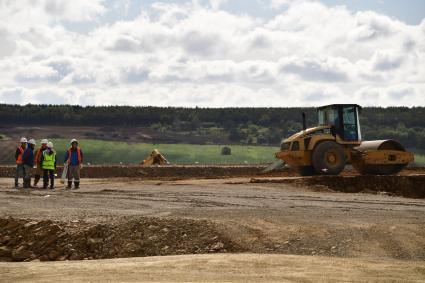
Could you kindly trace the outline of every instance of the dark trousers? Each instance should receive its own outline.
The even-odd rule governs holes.
[[[43,170],[40,165],[38,165],[36,171],[35,170],[34,182],[34,186],[37,186],[38,183],[41,178],[42,175],[43,177]]]
[[[50,188],[53,189],[54,187],[54,171],[56,170],[48,169],[44,169],[43,172],[43,188],[47,188],[49,184],[49,178],[50,180]]]
[[[25,169],[24,164],[19,164],[18,166],[17,164],[15,175],[15,186],[18,186],[19,184],[19,177],[20,177],[24,178],[25,176]]]
[[[32,170],[32,166],[24,165],[24,174],[25,172],[24,181],[24,188],[30,188],[31,186]]]

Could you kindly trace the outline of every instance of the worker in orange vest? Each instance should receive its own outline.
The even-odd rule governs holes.
[[[23,136],[20,140],[20,144],[17,148],[15,154],[16,165],[15,180],[15,188],[19,188],[19,178],[21,174],[23,179],[25,176],[25,169],[23,161],[23,155],[25,150],[27,146],[27,139],[24,137]]]
[[[78,190],[80,183],[80,170],[82,167],[83,157],[83,153],[78,144],[78,142],[75,138],[70,141],[71,146],[67,151],[65,155],[65,165],[67,164],[68,165],[68,169],[67,173],[68,181],[67,189],[71,189],[72,185],[72,181],[74,181],[74,188]]]
[[[34,187],[36,187],[43,174],[43,169],[41,168],[40,161],[43,151],[47,149],[47,145],[48,141],[47,139],[43,139],[42,141],[41,139],[41,144],[40,148],[38,148],[35,154],[34,163],[37,166],[34,178]]]

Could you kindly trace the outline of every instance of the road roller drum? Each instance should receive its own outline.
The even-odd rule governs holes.
[[[351,155],[351,162],[354,168],[361,174],[386,175],[395,174],[399,172],[411,162],[414,158],[412,153],[406,151],[400,143],[394,140],[378,140],[374,141],[363,141],[360,146],[353,148]]]

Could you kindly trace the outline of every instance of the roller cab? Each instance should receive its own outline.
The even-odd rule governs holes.
[[[406,151],[402,145],[396,141],[392,140],[372,141],[362,141],[361,130],[359,119],[359,115],[361,111],[361,106],[354,104],[334,104],[317,108],[318,126],[310,128],[306,127],[305,116],[303,113],[303,130],[284,140],[281,145],[281,150],[276,153],[276,158],[281,159],[290,166],[297,169],[301,175],[312,175],[316,174],[331,175],[337,175],[344,169],[345,165],[351,163],[356,170],[362,174],[393,174],[397,173],[405,167],[409,162],[413,161],[413,154]]]

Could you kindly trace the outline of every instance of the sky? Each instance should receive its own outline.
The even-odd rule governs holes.
[[[176,0],[172,1],[138,0],[0,0],[0,103],[17,104],[134,105],[201,107],[270,107],[313,106],[335,103],[355,103],[365,106],[425,106],[425,0],[321,0]]]

